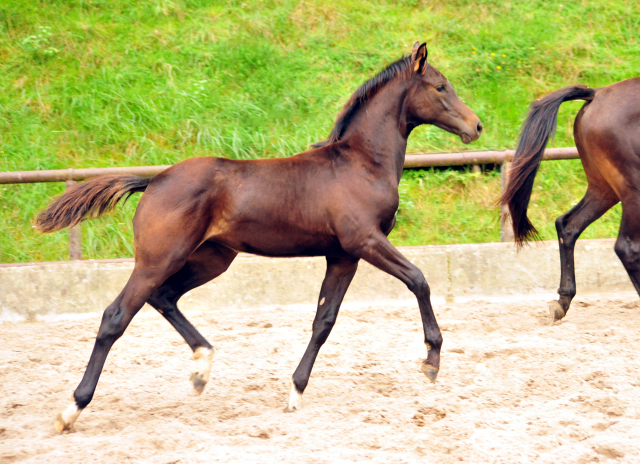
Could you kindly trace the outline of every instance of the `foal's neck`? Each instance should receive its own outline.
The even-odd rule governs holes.
[[[403,169],[408,136],[412,128],[407,121],[405,99],[408,89],[408,82],[390,82],[359,110],[350,126],[343,135],[342,140],[349,140],[349,145],[357,150],[370,161],[388,171],[399,181],[401,177]]]

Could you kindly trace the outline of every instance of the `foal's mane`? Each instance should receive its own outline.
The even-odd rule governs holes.
[[[379,73],[359,87],[349,99],[338,116],[333,128],[327,141],[313,144],[319,146],[337,142],[343,134],[360,108],[368,101],[374,97],[385,85],[395,79],[403,80],[411,77],[412,70],[411,63],[411,56],[406,56],[392,63]]]

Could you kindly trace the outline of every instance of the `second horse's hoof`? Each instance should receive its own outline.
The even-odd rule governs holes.
[[[549,325],[552,326],[556,321],[560,320],[566,315],[564,310],[558,301],[551,301],[549,304]]]

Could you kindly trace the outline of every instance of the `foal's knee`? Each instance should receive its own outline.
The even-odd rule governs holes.
[[[430,297],[430,288],[423,274],[420,270],[416,268],[409,277],[410,281],[408,287],[411,292],[418,296]]]
[[[620,236],[616,242],[615,247],[615,252],[627,270],[640,270],[640,243],[634,241],[629,237],[624,237]]]
[[[323,345],[326,341],[335,323],[335,319],[327,319],[313,323],[313,336],[316,340],[316,344]]]
[[[124,332],[125,326],[124,322],[125,314],[125,309],[121,306],[120,302],[114,302],[104,311],[99,331],[96,339],[96,343],[113,342],[119,338]]]
[[[570,244],[575,242],[579,236],[578,232],[575,228],[566,226],[566,222],[567,214],[566,214],[556,218],[555,225],[558,237],[562,245]]]

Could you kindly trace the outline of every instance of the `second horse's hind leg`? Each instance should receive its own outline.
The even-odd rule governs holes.
[[[186,318],[178,308],[177,302],[188,291],[206,283],[225,272],[238,253],[217,243],[205,242],[190,256],[183,268],[167,279],[163,285],[149,298],[148,303],[156,309],[182,336],[194,353],[196,368],[191,377],[194,389],[200,394],[208,382],[213,358],[214,350],[210,344]]]
[[[618,202],[617,197],[609,187],[596,189],[590,186],[584,197],[576,206],[556,220],[556,227],[558,235],[561,267],[561,277],[559,289],[559,300],[550,303],[550,324],[561,319],[566,315],[572,300],[576,293],[574,257],[575,243],[585,229]]]

